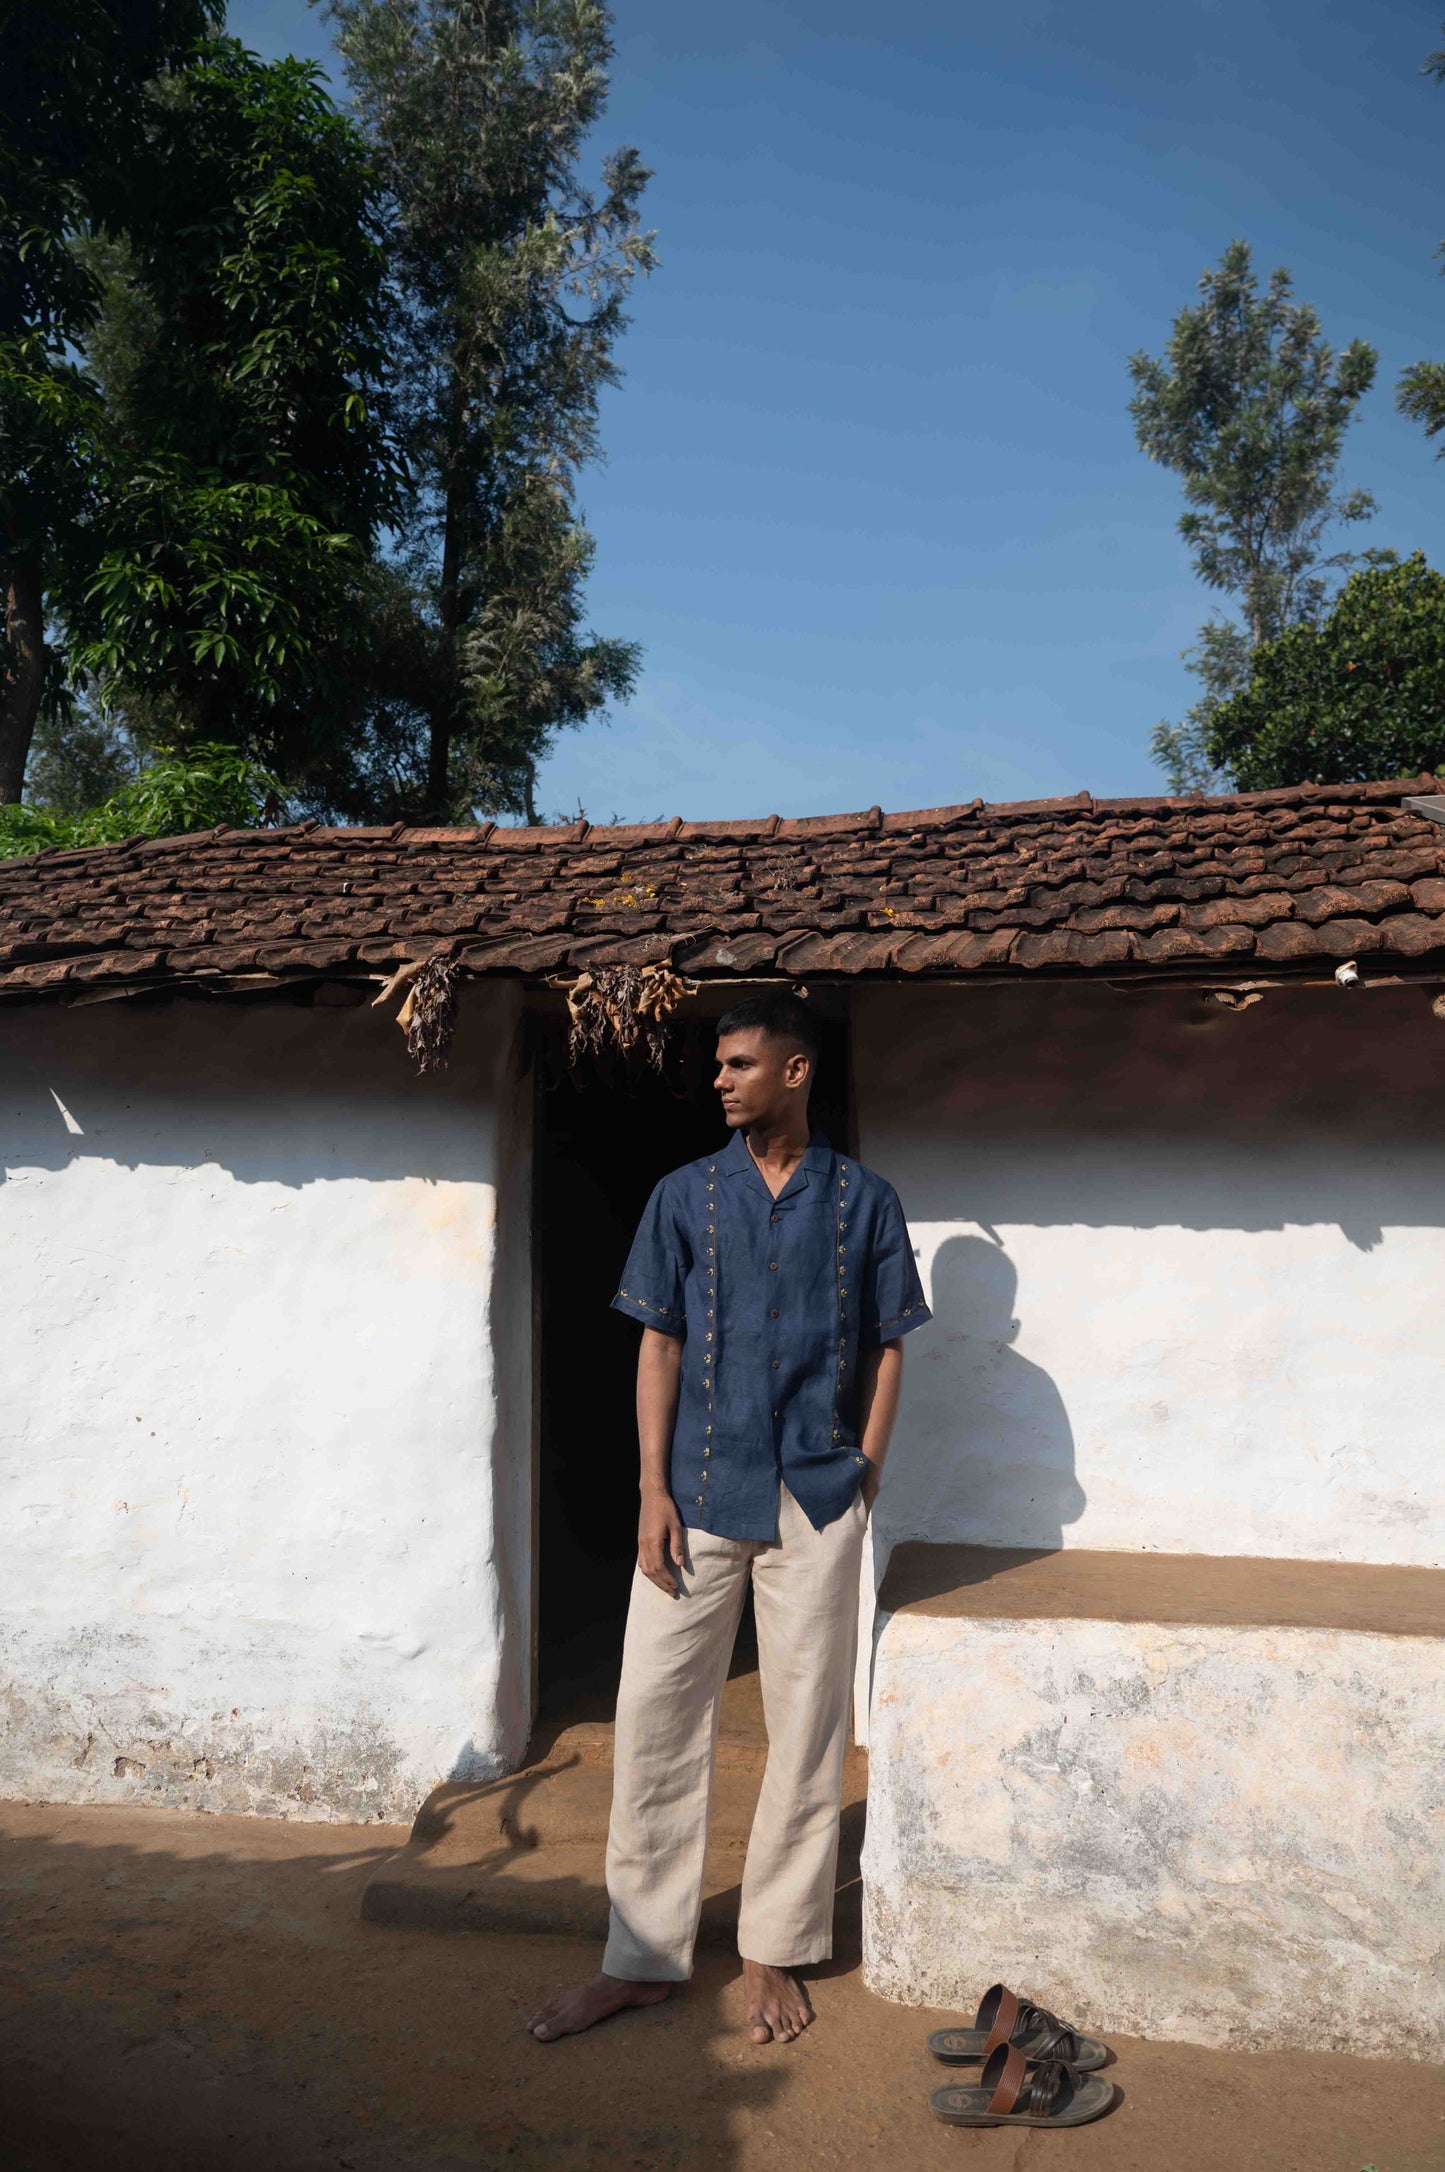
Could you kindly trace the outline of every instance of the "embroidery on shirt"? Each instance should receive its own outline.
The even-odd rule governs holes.
[[[627,1302],[640,1308],[667,1318],[675,1318],[679,1316],[669,1308],[653,1304],[646,1300],[632,1295],[623,1288],[617,1293]]]

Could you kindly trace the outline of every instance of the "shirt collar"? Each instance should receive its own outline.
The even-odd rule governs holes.
[[[831,1169],[834,1158],[833,1150],[822,1133],[814,1129],[800,1162],[777,1197],[780,1201],[806,1189],[810,1176],[817,1181]],[[773,1199],[747,1146],[743,1131],[739,1129],[733,1133],[722,1158],[724,1176],[751,1178],[766,1198]]]

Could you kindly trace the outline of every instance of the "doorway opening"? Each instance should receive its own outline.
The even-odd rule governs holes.
[[[672,1169],[724,1146],[728,1137],[712,1085],[716,1015],[677,1021],[666,1074],[568,1069],[564,1019],[536,1017],[536,1077],[534,1251],[536,1262],[539,1415],[537,1653],[538,1719],[611,1717],[636,1548],[638,1471],[634,1396],[639,1327],[610,1308],[638,1221],[655,1184]],[[811,1105],[813,1124],[841,1151],[853,1150],[847,1019],[818,1003],[824,1043]],[[752,1630],[745,1618],[738,1651]]]

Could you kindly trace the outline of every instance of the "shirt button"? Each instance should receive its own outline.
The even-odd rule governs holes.
[[[775,1261],[769,1263],[769,1271],[777,1271],[778,1267],[778,1263]]]
[[[776,1319],[780,1317],[780,1312],[776,1307],[770,1311],[770,1317]]]
[[[776,1370],[780,1368],[780,1360],[772,1360],[772,1369]]]
[[[780,1216],[774,1212],[770,1217],[770,1222],[774,1224],[778,1223],[780,1220]]]

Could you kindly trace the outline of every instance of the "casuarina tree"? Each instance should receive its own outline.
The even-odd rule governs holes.
[[[1246,243],[1236,240],[1200,282],[1200,302],[1179,313],[1164,357],[1132,356],[1132,414],[1141,449],[1180,476],[1187,505],[1178,527],[1204,585],[1234,601],[1235,616],[1214,615],[1201,629],[1198,646],[1187,654],[1205,693],[1181,725],[1157,726],[1151,750],[1178,790],[1224,782],[1209,753],[1210,720],[1217,705],[1246,682],[1252,652],[1293,626],[1316,624],[1327,604],[1335,575],[1357,559],[1327,548],[1334,528],[1370,518],[1375,506],[1366,492],[1340,490],[1337,475],[1345,432],[1376,371],[1376,351],[1358,339],[1337,354],[1325,339],[1315,310],[1295,299],[1289,271],[1278,268],[1261,290]]]
[[[331,0],[340,54],[386,190],[388,260],[395,305],[392,367],[411,489],[394,525],[395,550],[375,589],[376,656],[359,689],[358,736],[347,759],[316,781],[317,802],[348,811],[454,820],[482,812],[531,810],[536,764],[559,729],[580,723],[631,688],[639,656],[634,644],[587,631],[584,588],[593,549],[574,502],[578,472],[598,455],[598,395],[619,376],[615,354],[631,282],[654,265],[652,239],[637,222],[647,171],[627,147],[603,160],[595,187],[584,175],[585,144],[605,105],[611,22],[600,0]]]

